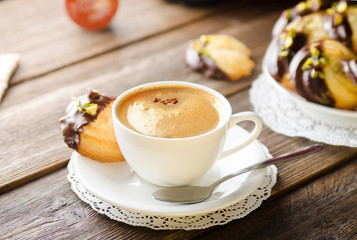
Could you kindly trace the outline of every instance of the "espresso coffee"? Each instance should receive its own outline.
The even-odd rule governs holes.
[[[130,129],[149,136],[167,138],[181,138],[194,136],[202,134],[216,128],[220,120],[219,112],[220,104],[218,99],[208,92],[191,87],[171,85],[173,86],[162,86],[140,89],[128,95],[120,101],[116,109],[117,116],[120,122]]]

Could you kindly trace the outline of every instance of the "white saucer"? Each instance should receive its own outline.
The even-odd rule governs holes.
[[[200,203],[192,204],[175,204],[158,201],[152,198],[152,193],[159,188],[144,181],[138,178],[136,174],[132,172],[126,162],[112,163],[102,163],[80,156],[78,153],[74,152],[71,157],[78,178],[81,184],[98,198],[108,203],[123,209],[146,214],[166,216],[193,215],[215,211],[224,208],[240,201],[245,198],[258,188],[265,178],[266,168],[252,171],[227,181],[219,186],[208,200]],[[206,185],[222,177],[249,165],[263,160],[269,156],[268,151],[265,146],[256,140],[246,148],[232,155],[218,161],[207,175],[196,184],[201,185]],[[244,139],[248,134],[246,131],[238,126],[235,126],[229,131],[227,139],[226,146],[240,139]]]

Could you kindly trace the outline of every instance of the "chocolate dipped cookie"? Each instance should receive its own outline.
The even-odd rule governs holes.
[[[244,44],[231,36],[225,35],[220,35],[201,35],[198,39],[191,41],[186,51],[186,63],[195,70],[203,73],[207,76],[213,78],[230,80],[231,81],[236,81],[239,79],[250,75],[255,65],[253,61],[250,59],[251,53],[250,49]]]
[[[71,107],[68,108],[65,116],[60,119],[60,125],[65,143],[71,148],[75,150],[82,156],[101,162],[112,162],[125,161],[117,144],[112,119],[112,105],[115,99],[114,97],[105,94],[101,94],[95,90],[87,89],[87,96],[83,99],[74,99]]]

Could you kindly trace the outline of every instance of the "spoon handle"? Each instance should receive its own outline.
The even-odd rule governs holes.
[[[315,144],[305,148],[289,153],[285,154],[275,157],[268,159],[262,162],[258,163],[254,165],[254,169],[257,168],[271,165],[282,161],[295,159],[310,154],[317,152],[323,149],[323,145],[319,144]]]
[[[246,168],[242,169],[237,172],[228,175],[218,180],[212,184],[214,188],[223,182],[229,179],[250,171],[256,169],[262,168],[280,162],[294,159],[314,153],[319,151],[323,149],[323,145],[319,144],[315,144],[308,147],[289,153],[274,157],[258,163],[252,165]]]

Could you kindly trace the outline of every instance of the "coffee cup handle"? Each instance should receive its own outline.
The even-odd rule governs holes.
[[[243,142],[237,145],[225,150],[221,152],[220,159],[221,159],[238,151],[245,147],[254,141],[259,135],[262,129],[262,122],[260,118],[256,113],[252,112],[240,112],[242,113],[237,113],[232,115],[230,119],[229,128],[231,128],[238,123],[244,121],[252,121],[256,124],[254,128],[250,133],[247,139]]]

